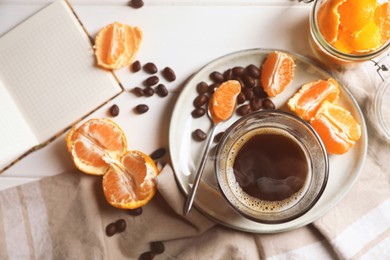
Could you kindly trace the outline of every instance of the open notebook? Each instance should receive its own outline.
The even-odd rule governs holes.
[[[79,120],[122,92],[122,88],[112,72],[97,68],[91,41],[85,30],[69,5],[66,1],[57,1],[46,7],[10,31],[0,38],[0,173],[12,162],[34,150],[38,149],[62,133]]]

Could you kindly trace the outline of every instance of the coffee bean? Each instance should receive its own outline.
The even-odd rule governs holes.
[[[249,114],[251,112],[251,108],[249,104],[245,104],[237,108],[237,114],[241,116],[243,116]]]
[[[114,117],[119,115],[119,111],[120,111],[119,107],[115,104],[111,106],[109,110],[110,114],[110,115]]]
[[[268,98],[267,98],[263,100],[262,104],[263,108],[268,109],[275,109],[275,106],[273,102]]]
[[[199,95],[194,99],[193,104],[195,108],[196,108],[200,107],[204,105],[208,102],[209,98],[206,94],[202,94],[200,95]]]
[[[255,78],[255,79],[260,77],[260,69],[256,66],[252,64],[250,65],[248,65],[245,70],[247,74],[253,78]]]
[[[215,72],[212,72],[209,76],[211,80],[215,83],[222,83],[224,81],[224,77],[223,74],[217,71],[213,71]]]
[[[145,87],[147,88],[143,89],[143,95],[147,97],[150,97],[154,95],[154,89],[151,87]]]
[[[203,141],[207,138],[207,134],[205,133],[200,129],[196,129],[193,133],[193,138],[197,141]]]
[[[138,216],[142,214],[143,212],[143,208],[141,207],[138,208],[129,210],[129,214],[133,215],[134,216]]]
[[[209,84],[208,92],[209,94],[213,94],[216,88],[218,88],[220,85],[220,83],[214,83],[210,85]]]
[[[245,74],[245,75],[242,76],[242,80],[244,84],[245,87],[248,88],[253,88],[255,85],[255,80],[250,76]]]
[[[167,81],[171,82],[175,80],[176,79],[176,75],[174,71],[169,67],[165,67],[163,71],[162,70],[162,74]]]
[[[233,79],[233,70],[231,69],[227,69],[223,74],[225,82],[226,81]]]
[[[208,90],[208,84],[206,82],[202,81],[203,82],[198,83],[196,89],[199,94],[203,94],[207,92]]]
[[[152,86],[156,85],[159,81],[159,78],[156,76],[151,76],[147,78],[144,82],[145,86]]]
[[[244,82],[243,81],[240,77],[233,76],[233,78],[231,79],[238,81],[239,82],[241,87],[244,88],[245,86]]]
[[[224,133],[225,132],[221,132],[219,133],[215,136],[213,141],[217,143],[221,141],[219,140],[221,140]]]
[[[241,77],[243,74],[244,76],[245,70],[244,68],[240,66],[237,66],[232,69],[233,71],[233,75],[237,77]]]
[[[117,232],[115,223],[111,223],[109,224],[108,224],[105,231],[106,231],[106,235],[110,237],[114,235]]]
[[[243,92],[240,92],[237,97],[237,103],[240,104],[244,103],[246,100],[246,98]]]
[[[149,74],[153,74],[157,72],[157,68],[155,64],[151,62],[146,63],[143,67],[143,70]]]
[[[149,109],[149,107],[145,104],[141,104],[139,105],[138,105],[135,107],[135,111],[139,114],[141,114],[146,113]]]
[[[166,153],[166,149],[164,148],[160,148],[156,150],[149,156],[154,160],[156,160],[162,158]]]
[[[253,111],[256,111],[262,108],[262,102],[261,98],[257,97],[255,97],[251,100],[250,101],[251,110]]]
[[[137,96],[140,97],[144,95],[143,90],[143,89],[139,87],[135,87],[130,91],[133,93]]]
[[[204,114],[205,116],[206,110],[204,108],[200,107],[199,107],[195,109],[194,109],[191,114],[193,118],[198,118],[203,116]]]
[[[246,87],[243,91],[244,94],[247,100],[251,100],[254,96],[254,94],[253,89],[247,88]]]
[[[164,97],[168,95],[168,90],[166,88],[164,84],[159,84],[158,86],[157,84],[156,91],[157,95],[161,97]]]
[[[142,7],[144,4],[143,0],[131,0],[130,2],[130,6],[137,9]]]
[[[138,61],[133,62],[131,66],[131,68],[132,72],[136,72],[140,71],[141,67],[141,65],[140,61],[136,60]]]
[[[156,254],[160,254],[164,252],[165,251],[165,247],[163,243],[160,241],[154,241],[156,242],[151,242],[151,251]]]
[[[154,259],[155,255],[156,254],[150,251],[147,252],[145,252],[141,254],[139,259],[142,260],[150,260]]]
[[[120,219],[115,222],[116,232],[119,233],[124,232],[126,228],[126,223],[124,219]]]

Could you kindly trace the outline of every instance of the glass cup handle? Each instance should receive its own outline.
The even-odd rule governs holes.
[[[387,79],[388,75],[384,76],[384,74],[388,74],[389,70],[390,64],[390,61],[387,62],[389,63],[387,66],[385,63],[387,58],[388,59],[390,57],[390,53],[388,53],[385,55],[377,61],[373,60],[369,60],[372,62],[373,62],[375,67],[378,74],[382,80],[384,82],[386,77]]]

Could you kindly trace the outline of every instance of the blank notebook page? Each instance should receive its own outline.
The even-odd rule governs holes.
[[[48,6],[8,33],[0,39],[0,77],[12,97],[40,142],[44,141],[58,133],[117,94],[122,90],[112,73],[96,67],[94,54],[88,37],[65,1],[58,1]]]

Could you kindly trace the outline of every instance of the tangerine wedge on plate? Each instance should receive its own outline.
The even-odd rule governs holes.
[[[237,102],[236,101],[237,97],[241,91],[241,84],[236,80],[228,80],[230,81],[223,82],[214,92],[209,102],[209,109],[213,120],[215,124],[226,120],[230,118],[234,111],[236,107]]]
[[[261,81],[263,88],[268,95],[268,96],[273,97],[277,95],[283,91],[292,81],[294,76],[294,69],[295,65],[292,57],[286,53],[278,51],[269,53],[265,61],[262,66],[261,73]]]
[[[159,172],[154,162],[150,157],[139,151],[127,151],[127,141],[123,132],[119,126],[110,119],[104,119],[98,118],[89,120],[77,128],[73,127],[67,134],[66,139],[67,148],[71,155],[74,163],[78,169],[85,173],[95,175],[103,175],[103,190],[107,201],[113,206],[118,208],[131,209],[137,208],[146,204],[154,195],[156,191],[155,179]]]
[[[316,114],[318,110],[322,103],[326,100],[333,103],[337,102],[339,95],[339,84],[332,77],[327,80],[321,80],[312,81],[303,85],[299,90],[293,97],[289,99],[287,104],[290,109],[297,115],[306,121],[310,121]]]
[[[97,61],[98,66],[108,69],[118,69],[131,64],[140,46],[143,36],[142,32],[139,28],[117,22],[108,25],[99,31],[95,39],[95,54]]]
[[[349,111],[340,106],[333,104],[328,101],[324,101],[317,113],[310,123],[319,135],[325,146],[328,153],[335,154],[342,154],[347,152],[361,137],[361,127]]]

